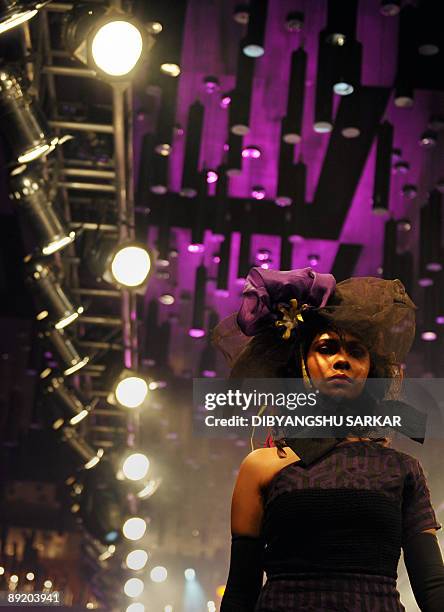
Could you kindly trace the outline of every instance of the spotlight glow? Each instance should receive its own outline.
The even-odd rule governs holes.
[[[422,340],[427,341],[434,341],[437,339],[437,335],[436,332],[432,331],[424,331],[426,332],[422,332],[421,336]]]
[[[127,555],[126,560],[126,564],[129,569],[134,570],[139,570],[143,568],[146,564],[148,560],[148,554],[145,550],[137,549],[132,551]]]
[[[140,453],[134,453],[125,459],[122,469],[125,476],[127,479],[135,481],[140,480],[145,477],[148,471],[150,464],[149,460],[144,454]]]
[[[122,528],[123,534],[126,538],[135,541],[140,539],[144,536],[147,526],[145,520],[139,517],[133,517],[126,520]]]
[[[125,582],[124,587],[124,591],[127,596],[132,598],[137,597],[141,595],[144,589],[144,584],[142,580],[138,578],[130,578]]]
[[[354,88],[350,83],[344,82],[338,82],[333,85],[333,89],[336,94],[342,96],[346,96],[352,94],[354,90]]]
[[[144,248],[132,245],[121,248],[115,254],[111,264],[111,268],[112,274],[117,283],[126,287],[137,287],[143,284],[149,273],[151,268],[151,260],[149,254]]]
[[[213,170],[209,170],[207,173],[207,175],[206,179],[208,184],[211,184],[217,182],[218,178],[218,174],[217,172]]]
[[[110,76],[122,76],[131,72],[136,65],[142,53],[143,45],[142,34],[136,26],[127,21],[121,20],[116,20],[105,24],[99,29],[92,40],[91,51],[93,59],[98,68]]]
[[[25,11],[15,14],[1,23],[0,24],[0,34],[9,30],[23,23],[24,23],[32,18],[36,15],[38,11],[34,9],[35,10],[29,10]]]
[[[140,377],[130,376],[125,378],[118,383],[115,391],[115,395],[118,402],[123,406],[130,408],[135,408],[141,405],[145,400],[148,393],[148,386],[146,381]]]
[[[257,159],[261,157],[261,151],[258,146],[250,145],[245,147],[244,147],[242,151],[242,157],[245,159]]]
[[[131,604],[126,608],[126,612],[145,612],[145,605],[139,602],[135,602]]]
[[[265,198],[266,193],[264,188],[261,186],[255,186],[252,188],[251,195],[252,197],[257,200],[261,200]]]
[[[177,64],[173,63],[165,63],[161,65],[160,70],[165,74],[174,78],[179,76],[181,72],[180,68]]]
[[[192,568],[187,568],[184,572],[185,579],[188,581],[192,581],[195,580],[196,576],[196,573],[194,569]]]
[[[26,164],[34,160],[43,155],[48,151],[49,153],[50,145],[46,144],[42,144],[35,147],[27,151],[23,155],[18,156],[17,161],[22,164]]]
[[[200,338],[204,336],[205,336],[205,330],[200,328],[191,328],[188,333],[189,333],[190,336],[194,338]]]
[[[168,574],[166,568],[162,566],[157,566],[152,569],[150,573],[150,577],[152,581],[157,583],[164,582],[166,579]]]
[[[332,131],[333,127],[333,126],[330,122],[324,121],[320,121],[315,123],[313,128],[316,133],[320,133],[320,134],[324,133],[328,133]]]
[[[249,45],[244,46],[243,51],[244,55],[251,58],[258,58],[264,55],[265,51],[263,47],[259,45],[255,44],[247,44]]]

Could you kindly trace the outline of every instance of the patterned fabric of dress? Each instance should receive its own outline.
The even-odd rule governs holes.
[[[264,564],[267,580],[261,591],[254,612],[405,612],[396,584],[398,563],[403,545],[412,536],[424,530],[441,528],[431,504],[430,493],[421,464],[412,456],[374,441],[342,442],[308,467],[303,467],[296,462],[288,464],[277,473],[263,493],[264,513],[262,532],[264,540]]]

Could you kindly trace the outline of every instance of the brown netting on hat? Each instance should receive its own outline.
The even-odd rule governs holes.
[[[327,305],[316,312],[321,315],[338,327],[360,337],[369,350],[377,354],[386,356],[394,364],[399,364],[403,362],[411,347],[415,334],[415,312],[417,308],[408,295],[400,279],[388,280],[371,277],[358,277],[345,280],[337,284],[334,294]]]

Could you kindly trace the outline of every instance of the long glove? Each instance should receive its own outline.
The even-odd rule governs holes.
[[[422,532],[411,537],[404,546],[404,560],[414,595],[419,607],[422,612],[444,612],[444,563],[439,543],[435,534]]]
[[[263,583],[263,571],[262,556],[264,547],[262,538],[233,534],[231,546],[231,555],[229,573],[225,590],[221,603],[220,612],[253,612]]]

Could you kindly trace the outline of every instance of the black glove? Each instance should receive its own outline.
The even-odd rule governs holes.
[[[404,553],[404,560],[414,595],[421,612],[444,612],[444,563],[439,543],[435,534],[422,532],[411,537],[403,547]]]
[[[220,612],[253,612],[263,583],[263,569],[262,556],[264,548],[263,539],[256,537],[232,534],[231,555],[229,573],[225,590],[221,603]]]

